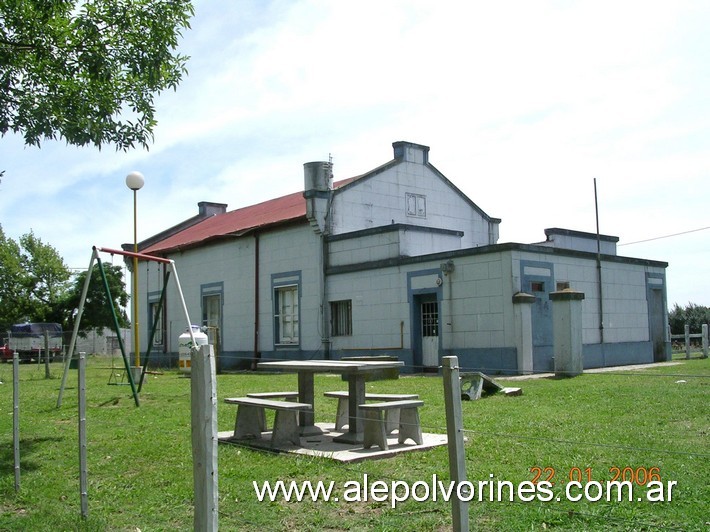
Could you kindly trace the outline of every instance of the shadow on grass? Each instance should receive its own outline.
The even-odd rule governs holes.
[[[39,466],[31,460],[32,455],[37,451],[40,446],[48,443],[55,444],[64,440],[58,437],[38,437],[32,438],[20,439],[20,466],[22,471],[35,471]],[[0,475],[7,475],[14,474],[14,453],[12,440],[0,443]]]

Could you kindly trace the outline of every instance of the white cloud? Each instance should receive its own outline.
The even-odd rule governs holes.
[[[14,238],[34,227],[40,237],[56,246],[72,265],[87,261],[93,244],[115,247],[132,239],[132,200],[123,180],[128,171],[139,169],[146,175],[146,186],[139,193],[139,238],[144,238],[195,214],[198,200],[223,202],[234,208],[301,189],[303,162],[334,158],[336,179],[362,174],[392,158],[391,142],[405,139],[431,146],[430,161],[490,215],[502,218],[501,240],[528,242],[543,240],[545,226],[594,231],[593,177],[598,179],[601,230],[631,241],[708,225],[706,185],[710,160],[707,150],[710,78],[701,51],[707,48],[706,22],[710,7],[692,2],[555,2],[364,1],[358,2],[244,0],[218,3],[198,0],[191,30],[187,31],[180,50],[191,57],[188,76],[177,90],[157,98],[159,125],[151,151],[123,153],[66,147],[59,142],[27,149],[12,135],[0,140],[0,168],[8,171],[0,186],[0,224]],[[669,300],[684,303],[690,278],[699,303],[710,305],[710,286],[673,263],[678,256],[698,270],[708,267],[707,253],[688,237],[619,249],[632,255],[669,261]]]

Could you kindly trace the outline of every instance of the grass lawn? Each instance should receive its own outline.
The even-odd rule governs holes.
[[[675,530],[707,530],[710,526],[710,402],[710,359],[694,359],[673,366],[592,374],[562,380],[539,378],[515,382],[525,393],[519,397],[492,396],[462,404],[466,431],[467,476],[470,481],[508,481],[514,484],[553,477],[552,500],[490,502],[487,492],[469,505],[471,530]],[[141,407],[135,407],[129,387],[108,385],[110,360],[91,357],[87,373],[87,405],[89,518],[80,518],[76,370],[71,370],[61,409],[55,407],[64,366],[52,363],[52,379],[45,379],[44,366],[21,365],[20,385],[21,489],[15,492],[12,437],[12,364],[0,364],[0,494],[0,530],[101,530],[122,531],[191,530],[193,521],[190,419],[190,380],[172,372],[149,376],[141,395]],[[393,510],[390,501],[356,501],[258,502],[252,481],[333,481],[342,500],[349,482],[402,481],[420,484],[419,498],[434,474],[442,481],[449,480],[447,447],[347,465],[323,459],[272,454],[230,445],[219,445],[219,522],[221,530],[446,530],[451,528],[451,504],[440,500],[400,502]],[[643,484],[650,474],[664,482],[675,481],[670,502],[637,501],[647,493],[646,486],[635,485],[632,501],[565,501],[565,487],[570,477],[604,482],[619,474]],[[418,376],[368,383],[368,392],[418,393],[426,404],[420,411],[423,431],[446,433],[441,377]],[[244,373],[218,375],[218,429],[233,428],[235,408],[221,403],[222,398],[257,391],[296,389],[296,376]],[[322,392],[345,387],[339,377],[316,375],[316,422],[333,422],[336,401],[322,397]]]

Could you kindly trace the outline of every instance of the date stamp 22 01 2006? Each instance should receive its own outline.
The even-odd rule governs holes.
[[[659,467],[655,466],[649,468],[643,467],[631,468],[633,467],[622,467],[611,466],[607,472],[612,476],[608,480],[611,482],[629,482],[642,486],[646,485],[650,482],[658,482],[662,481],[661,475]],[[534,466],[529,469],[533,476],[531,480],[534,484],[543,481],[547,482],[554,486],[558,480],[557,471],[554,467],[542,467]],[[597,480],[594,477],[592,468],[586,468],[572,467],[566,473],[564,482],[571,482],[588,483]]]

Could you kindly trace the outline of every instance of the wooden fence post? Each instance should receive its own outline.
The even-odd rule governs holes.
[[[708,358],[708,324],[702,324],[702,346],[703,358]]]
[[[86,352],[79,352],[78,367],[78,428],[79,450],[80,480],[80,495],[81,517],[85,519],[88,517],[88,479],[87,456],[86,412],[86,380],[85,376],[86,356]]]
[[[191,424],[194,494],[194,530],[202,532],[218,531],[218,449],[216,376],[213,346],[209,344],[191,348]]]
[[[20,389],[19,374],[19,355],[16,349],[13,355],[13,443],[14,465],[15,489],[18,492],[20,488],[20,448],[19,443],[20,439],[19,432],[20,411],[19,396]]]
[[[50,371],[49,358],[50,354],[49,339],[49,331],[45,330],[44,333],[44,341],[45,363],[45,379],[51,379]]]
[[[469,503],[460,499],[457,495],[461,486],[466,480],[465,455],[463,432],[463,421],[458,360],[456,356],[450,356],[442,358],[442,366],[448,445],[450,479],[456,484],[452,494],[452,523],[454,532],[469,532]]]

